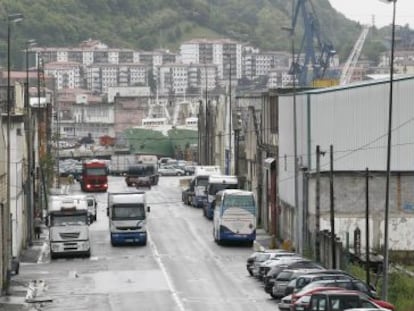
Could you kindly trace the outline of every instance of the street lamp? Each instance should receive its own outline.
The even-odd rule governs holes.
[[[389,198],[390,176],[391,154],[392,123],[393,90],[394,57],[395,37],[395,26],[396,8],[396,4],[397,0],[380,0],[383,2],[389,3],[393,2],[392,31],[391,47],[390,70],[389,97],[388,128],[387,153],[387,162],[386,185],[385,209],[384,222],[384,254],[383,271],[384,275],[382,291],[382,299],[385,300],[387,299],[388,291],[388,277],[389,255],[388,245],[389,217]]]
[[[11,105],[10,82],[10,74],[11,64],[10,60],[11,52],[11,44],[10,40],[11,34],[11,27],[12,23],[17,23],[23,20],[23,15],[19,13],[9,14],[7,17],[7,163],[7,202],[3,219],[4,221],[4,228],[3,241],[6,241],[6,247],[3,247],[4,255],[4,266],[7,267],[6,273],[7,277],[7,282],[6,287],[8,287],[8,278],[11,270],[12,242],[10,237],[11,227],[10,216],[11,194],[11,186],[10,184],[11,180],[10,176],[11,170],[11,142],[10,138],[11,120]]]
[[[296,246],[299,252],[302,253],[302,237],[303,235],[301,231],[302,227],[302,223],[304,223],[302,219],[303,213],[299,213],[298,183],[298,167],[297,144],[297,115],[296,94],[296,78],[295,57],[294,34],[294,27],[282,27],[281,29],[288,32],[290,37],[291,43],[292,64],[291,65],[290,72],[292,76],[293,105],[293,128],[294,159],[294,201],[296,212],[297,210],[295,237],[296,235]]]
[[[230,175],[231,173],[232,145],[232,108],[231,99],[232,93],[231,95],[232,81],[231,82],[232,74],[232,61],[231,54],[226,54],[227,57],[229,62],[229,111],[228,121],[229,133],[228,131],[229,136],[228,143],[228,147],[226,161],[226,167],[225,171],[226,175]]]
[[[32,183],[31,179],[33,175],[32,150],[32,133],[31,135],[32,121],[30,104],[29,95],[30,97],[29,90],[30,86],[29,81],[29,48],[37,44],[34,39],[26,40],[26,47],[25,51],[26,61],[26,76],[25,99],[25,118],[26,138],[28,149],[27,147],[28,172],[26,184],[27,186],[27,204],[28,234],[28,244],[32,246],[33,234],[33,225],[34,213],[32,204],[33,200],[33,192]]]
[[[204,144],[205,148],[205,165],[209,165],[210,163],[210,137],[209,128],[210,128],[208,116],[209,111],[208,110],[208,98],[207,71],[207,67],[206,60],[204,57],[205,82],[205,140]]]

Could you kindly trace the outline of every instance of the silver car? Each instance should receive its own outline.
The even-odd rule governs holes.
[[[162,176],[181,176],[185,175],[185,171],[183,169],[173,166],[164,166],[158,169],[158,173]]]

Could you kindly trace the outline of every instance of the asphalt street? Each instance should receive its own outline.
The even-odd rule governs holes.
[[[263,290],[260,283],[248,275],[245,267],[246,259],[253,251],[252,247],[236,245],[217,246],[213,241],[211,221],[203,217],[200,209],[184,205],[181,201],[181,191],[178,177],[161,177],[159,185],[147,192],[147,205],[152,206],[148,218],[149,241],[146,246],[113,247],[110,243],[106,210],[107,193],[96,193],[98,204],[98,220],[90,226],[92,249],[91,258],[62,258],[50,261],[46,227],[40,240],[35,241],[34,246],[24,252],[19,274],[12,277],[9,296],[0,300],[0,310],[78,310],[122,311],[137,310],[206,311],[223,310],[232,311],[277,310],[277,304]],[[129,191],[122,177],[110,177],[109,192]],[[72,185],[72,192],[81,194],[79,185]],[[33,295],[39,302],[27,303],[28,296]]]

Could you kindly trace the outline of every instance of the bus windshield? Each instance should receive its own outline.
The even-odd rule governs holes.
[[[244,209],[249,211],[253,214],[255,214],[255,206],[254,199],[252,195],[227,195],[224,197],[223,206],[223,210],[225,210],[229,208],[233,208],[235,207]]]
[[[100,168],[86,168],[85,170],[85,174],[89,176],[107,176],[107,169],[104,167]]]
[[[111,208],[113,208],[112,213],[112,220],[141,220],[145,219],[145,211],[144,204],[136,204],[132,205],[115,205]]]

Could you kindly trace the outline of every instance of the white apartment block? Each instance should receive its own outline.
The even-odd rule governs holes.
[[[86,93],[81,93],[85,90],[72,90],[72,92],[67,94],[63,93],[58,93],[58,104],[61,108],[57,108],[59,112],[59,122],[60,132],[63,137],[70,138],[78,138],[88,136],[89,132],[95,140],[104,135],[114,136],[113,123],[114,125],[114,113],[113,104],[106,103],[101,96],[97,96]]]
[[[217,66],[210,64],[193,64],[188,66],[188,87],[193,88],[199,88],[202,90],[209,90],[214,89],[217,85]]]
[[[290,68],[286,67],[285,68],[281,68],[275,69],[270,70],[267,75],[268,77],[267,87],[270,88],[281,88],[292,87],[293,83],[293,75],[289,74],[289,69]],[[297,79],[296,81],[296,85],[298,83]]]
[[[205,63],[210,64],[215,64],[218,69],[218,78],[225,81],[230,78],[230,71],[232,79],[236,80],[242,78],[242,45],[235,41],[228,39],[216,39],[212,40],[206,39],[194,39],[181,44],[180,49],[180,59],[183,64],[201,64]]]
[[[49,63],[44,66],[44,71],[46,75],[55,77],[56,83],[56,89],[71,88],[79,88],[81,85],[80,68],[79,63],[69,62],[55,62],[53,63]]]
[[[148,66],[140,64],[102,64],[98,65],[91,65],[85,68],[85,74],[87,89],[97,93],[106,93],[109,87],[114,87],[118,86],[123,87],[141,85],[147,85],[148,81]]]
[[[175,94],[185,94],[187,90],[188,86],[188,66],[181,64],[166,64],[158,67],[158,84],[159,88],[158,91],[160,95],[164,95],[172,93]]]

